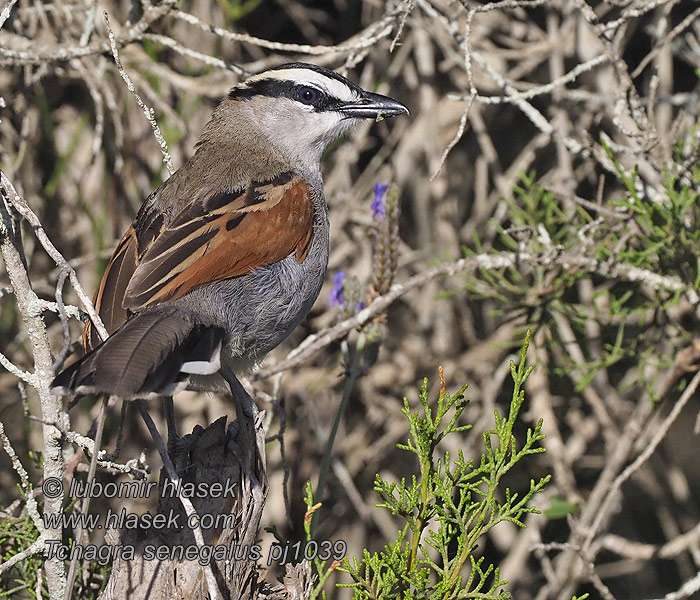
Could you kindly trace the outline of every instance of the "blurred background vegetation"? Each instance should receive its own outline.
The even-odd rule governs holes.
[[[418,472],[417,463],[395,447],[409,437],[402,397],[417,408],[420,383],[428,375],[437,391],[439,364],[452,391],[468,383],[462,420],[475,428],[443,439],[444,450],[476,459],[483,450],[481,432],[492,426],[494,409],[507,410],[513,390],[509,364],[529,328],[533,330],[529,359],[536,368],[525,386],[529,400],[514,433],[519,438],[542,417],[547,452],[528,458],[523,469],[508,474],[508,487],[527,491],[530,479],[554,476],[535,502],[545,513],[525,516],[526,530],[507,524],[491,529],[476,551],[498,565],[514,598],[571,598],[574,593],[610,598],[690,597],[700,586],[700,471],[698,459],[698,397],[692,394],[673,412],[697,365],[699,265],[698,70],[700,66],[700,9],[692,0],[511,0],[488,4],[466,0],[241,0],[146,2],[17,0],[0,33],[0,165],[92,294],[113,248],[145,198],[168,174],[150,126],[116,70],[101,13],[108,11],[124,68],[163,131],[175,168],[185,161],[215,104],[242,76],[298,59],[336,69],[367,89],[394,96],[410,107],[411,117],[364,125],[328,152],[323,167],[332,225],[332,249],[326,286],[306,323],[262,364],[264,376],[307,336],[327,329],[388,290],[385,276],[378,284],[376,250],[385,241],[399,254],[391,273],[394,283],[418,282],[372,318],[382,337],[378,358],[356,381],[341,423],[315,532],[317,539],[346,540],[351,557],[382,549],[396,534],[399,523],[388,511],[376,509],[375,476],[391,482]],[[268,435],[284,434],[267,445],[270,489],[264,521],[286,539],[303,539],[304,483],[316,483],[324,449],[347,380],[342,350],[352,353],[359,333],[354,330],[344,342],[339,338],[287,371],[253,380],[258,405],[269,413]],[[0,372],[0,420],[36,485],[42,475],[28,455],[42,448],[41,428],[24,413],[40,414],[33,390],[23,390],[13,374]],[[31,354],[7,276],[0,271],[0,351],[23,369],[33,370]],[[227,398],[186,392],[174,401],[183,433],[233,411]],[[54,300],[58,270],[26,227],[24,245],[33,288],[43,299]],[[134,410],[127,409],[123,461],[145,452],[149,465],[159,461]],[[398,200],[398,238],[372,211],[375,183],[390,184]],[[6,517],[21,518],[16,475],[4,453],[0,458],[0,504]],[[85,434],[97,412],[97,403],[86,399],[70,412],[71,429]],[[45,318],[56,357],[65,343],[58,316],[48,311]],[[329,306],[334,273],[344,272],[346,306]],[[120,411],[115,405],[107,418],[105,447],[113,448]],[[0,553],[12,552],[23,537],[0,527]],[[3,575],[0,590],[31,576],[30,569]],[[81,323],[71,320],[71,340],[78,340]],[[81,453],[69,468],[86,468]],[[334,573],[330,581],[349,582],[347,575]],[[67,285],[65,301],[78,304]],[[328,586],[328,595],[349,596]]]

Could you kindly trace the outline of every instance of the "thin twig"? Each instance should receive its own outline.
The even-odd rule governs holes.
[[[608,517],[611,503],[615,500],[621,487],[651,456],[665,437],[671,426],[676,420],[685,406],[693,396],[700,385],[700,371],[698,371],[680,397],[674,404],[672,409],[647,445],[637,458],[617,476],[608,490],[608,494],[598,510],[595,519],[589,528],[581,546],[582,555],[587,555],[590,546],[601,527],[603,520]]]
[[[40,516],[37,503],[33,495],[28,473],[22,464],[5,432],[4,424],[0,420],[0,441],[11,462],[13,470],[16,472],[20,479],[20,486],[26,502],[27,507],[27,511],[33,523],[40,533],[44,532],[43,520]],[[7,567],[3,566],[7,563],[3,563],[0,567],[0,575]],[[40,548],[43,552],[43,541]]]
[[[271,50],[283,52],[294,52],[309,55],[318,55],[342,53],[370,47],[391,33],[393,23],[400,11],[392,11],[379,20],[374,22],[364,30],[354,35],[344,42],[334,46],[282,43],[259,38],[245,34],[233,32],[222,28],[204,23],[194,15],[183,11],[175,10],[172,14],[178,19],[195,26],[206,32],[210,32],[226,40],[246,43]]]
[[[8,0],[8,1],[0,12],[0,30],[2,27],[9,17],[13,7],[17,0]]]
[[[109,399],[105,395],[102,400],[97,418],[97,427],[94,439],[93,451],[86,480],[86,485],[91,485],[95,477],[98,460],[104,427],[107,406]],[[77,571],[79,558],[77,552],[71,559],[67,579],[66,590],[64,600],[71,600],[73,589],[73,585]],[[84,541],[85,531],[82,526],[82,522],[78,521],[75,533],[75,543],[84,545]],[[89,510],[91,499],[90,494],[86,494],[83,499],[80,509],[80,514],[87,515]]]
[[[167,144],[161,132],[154,115],[154,110],[146,105],[136,90],[121,62],[119,55],[116,38],[110,25],[108,13],[104,10],[103,15],[109,38],[112,54],[119,73],[126,85],[128,90],[135,99],[138,105],[142,110],[151,127],[163,157],[163,161],[171,175],[175,172],[171,157],[168,150]]]
[[[355,315],[318,333],[310,335],[280,362],[262,368],[249,377],[252,382],[297,366],[330,344],[384,311],[394,302],[409,292],[441,277],[464,273],[473,273],[482,269],[489,270],[509,268],[520,266],[560,266],[574,272],[581,271],[626,281],[642,283],[657,291],[666,291],[684,296],[693,305],[700,304],[700,295],[695,288],[672,276],[666,276],[631,265],[613,262],[602,263],[595,258],[582,255],[577,252],[558,253],[552,248],[540,254],[525,252],[520,253],[506,252],[491,254],[482,254],[439,265],[428,269],[412,277],[404,283],[394,284],[387,294],[378,297],[369,305]]]
[[[13,207],[32,227],[37,238],[45,250],[61,270],[67,271],[72,285],[82,304],[83,308],[93,322],[98,333],[102,339],[106,339],[108,334],[100,318],[97,314],[90,298],[84,290],[78,279],[75,271],[52,243],[36,215],[19,195],[10,181],[2,170],[0,170],[0,186]]]
[[[0,64],[8,62],[14,66],[29,64],[44,65],[97,55],[108,54],[112,51],[109,43],[102,42],[86,46],[72,43],[68,43],[34,52],[23,50],[15,50],[0,45]],[[135,41],[141,40],[146,30],[155,22],[170,12],[176,0],[164,0],[156,5],[149,3],[141,19],[129,28],[125,34],[117,39],[116,43],[119,47],[123,47]],[[62,6],[60,10],[64,10],[68,7]]]
[[[0,575],[7,571],[16,564],[34,555],[44,552],[45,546],[45,542],[41,535],[40,535],[38,539],[25,549],[12,556],[0,564]]]
[[[333,457],[333,449],[338,430],[352,391],[357,380],[361,373],[361,360],[364,353],[366,341],[366,336],[364,332],[360,332],[355,348],[353,358],[346,375],[346,379],[341,400],[338,406],[331,429],[327,440],[319,470],[318,480],[316,488],[314,491],[314,498],[319,501],[323,501],[323,495],[325,491],[326,480]],[[318,519],[314,518],[310,529],[312,536]]]
[[[34,387],[38,387],[38,377],[34,374],[23,370],[8,359],[4,354],[0,353],[0,364],[10,373]]]

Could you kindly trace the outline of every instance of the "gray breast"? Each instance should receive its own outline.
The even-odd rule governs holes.
[[[210,319],[213,323],[224,326],[228,333],[224,358],[237,371],[248,368],[261,360],[272,349],[284,340],[307,315],[319,294],[327,268],[329,245],[329,225],[325,202],[316,207],[314,233],[310,250],[305,260],[298,264],[293,254],[277,263],[256,269],[247,275],[214,283],[193,291],[182,298],[184,304]]]

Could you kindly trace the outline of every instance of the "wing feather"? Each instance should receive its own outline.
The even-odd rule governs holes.
[[[100,316],[106,329],[110,334],[125,322],[128,315],[121,302],[123,298],[130,280],[137,266],[137,246],[136,233],[131,226],[117,246],[114,253],[107,266],[93,300],[97,312]],[[83,332],[83,347],[88,351],[100,344],[101,340],[90,320],[87,320]]]
[[[119,244],[106,270],[95,297],[95,305],[110,334],[129,317],[129,311],[135,311],[179,298],[191,291],[206,284],[243,275],[257,268],[277,262],[293,254],[298,264],[306,260],[313,238],[314,209],[308,184],[299,176],[290,172],[262,182],[253,182],[244,188],[233,192],[217,194],[190,204],[167,222],[162,213],[148,204]],[[84,344],[89,349],[98,344],[89,321],[84,330]]]

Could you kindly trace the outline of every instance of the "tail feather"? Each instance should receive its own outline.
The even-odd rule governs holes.
[[[210,374],[216,372],[220,364],[220,353],[225,333],[222,328],[202,323],[190,312],[174,307],[157,307],[136,314],[109,337],[106,341],[89,352],[81,359],[56,376],[52,384],[54,391],[64,394],[85,393],[104,393],[117,395],[124,398],[139,398],[155,395],[171,394],[185,386],[189,373]]]

